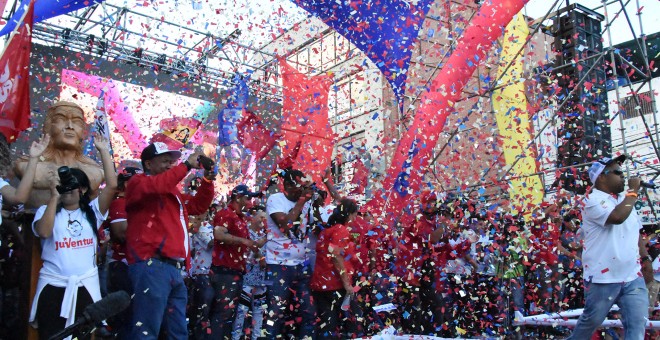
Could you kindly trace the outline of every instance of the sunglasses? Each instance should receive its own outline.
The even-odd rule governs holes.
[[[618,176],[623,176],[624,174],[625,173],[621,170],[605,170],[604,172],[603,170],[603,175],[608,175],[606,174],[612,173]]]

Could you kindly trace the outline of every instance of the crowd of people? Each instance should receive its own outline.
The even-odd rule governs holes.
[[[504,205],[490,205],[476,192],[464,195],[422,189],[413,199],[412,210],[399,216],[392,225],[380,221],[381,212],[339,194],[329,169],[317,184],[300,169],[279,169],[267,192],[254,192],[245,184],[236,185],[222,202],[214,188],[215,172],[203,164],[203,153],[194,152],[181,162],[181,153],[160,142],[150,143],[140,154],[142,168],[128,167],[115,171],[108,140],[97,134],[93,140],[102,161],[101,173],[84,159],[81,166],[71,162],[58,167],[39,165],[61,150],[79,149],[84,124],[80,107],[68,102],[49,109],[45,137],[34,143],[20,165],[21,180],[15,188],[0,179],[0,192],[7,205],[24,203],[33,198],[38,204],[26,232],[15,226],[12,213],[2,222],[3,250],[2,320],[5,328],[10,319],[12,287],[11,257],[19,256],[23,233],[31,231],[40,240],[43,265],[39,272],[36,294],[32,301],[30,321],[44,340],[73,324],[87,307],[112,292],[125,291],[132,296],[129,309],[95,326],[102,335],[128,339],[243,339],[305,338],[314,339],[360,338],[386,331],[452,337],[569,335],[565,328],[525,329],[512,324],[515,310],[524,315],[549,313],[586,306],[573,338],[587,338],[603,320],[615,300],[625,317],[626,339],[643,338],[648,308],[656,303],[659,283],[654,279],[651,262],[658,260],[653,235],[639,236],[640,225],[632,206],[640,188],[638,179],[631,179],[624,194],[622,158],[597,160],[589,171],[595,189],[583,204],[561,199],[522,212]],[[192,175],[200,178],[181,191],[181,183]],[[73,336],[87,338],[90,328],[78,328]]]

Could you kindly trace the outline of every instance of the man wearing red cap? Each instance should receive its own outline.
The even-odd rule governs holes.
[[[188,215],[202,215],[208,210],[214,195],[213,181],[216,174],[209,171],[205,173],[203,182],[195,196],[182,194],[176,187],[192,168],[200,169],[199,158],[202,154],[197,152],[190,155],[186,161],[175,165],[182,152],[175,150],[170,150],[165,143],[155,142],[146,147],[140,156],[145,173],[132,176],[130,185],[126,189],[126,207],[128,227],[126,233],[127,258],[129,263],[129,274],[134,294],[132,304],[132,319],[128,339],[154,339],[158,338],[161,327],[170,339],[184,339],[188,337],[185,312],[187,301],[187,290],[180,271],[190,258],[188,231]]]

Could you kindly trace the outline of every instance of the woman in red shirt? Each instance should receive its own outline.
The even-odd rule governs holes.
[[[311,286],[319,318],[316,326],[318,339],[335,339],[340,337],[339,324],[342,305],[344,298],[350,299],[354,293],[352,283],[354,270],[350,260],[355,254],[355,245],[350,240],[350,229],[346,226],[357,216],[358,206],[354,200],[344,198],[328,220],[328,227],[320,233],[316,248],[317,254],[314,271],[312,275]]]

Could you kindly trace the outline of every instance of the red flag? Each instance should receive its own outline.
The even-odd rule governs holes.
[[[298,169],[311,176],[315,182],[320,183],[325,170],[329,166],[334,144],[334,134],[328,121],[328,92],[333,82],[331,77],[327,75],[320,75],[309,77],[299,72],[294,68],[287,64],[283,58],[279,58],[279,62],[283,83],[282,131],[285,143],[282,151],[284,156],[291,154],[294,145],[300,144],[300,148],[292,167]]]
[[[31,42],[31,33],[33,21],[33,13],[34,1],[31,1],[22,20],[23,24],[14,31],[0,58],[0,130],[5,136],[9,143],[15,141],[20,132],[26,130],[30,125],[30,120],[29,73]]]
[[[257,116],[253,112],[245,111],[243,117],[237,125],[237,137],[243,146],[255,153],[256,160],[262,159],[267,155],[277,142],[278,135],[275,135],[266,129]]]

